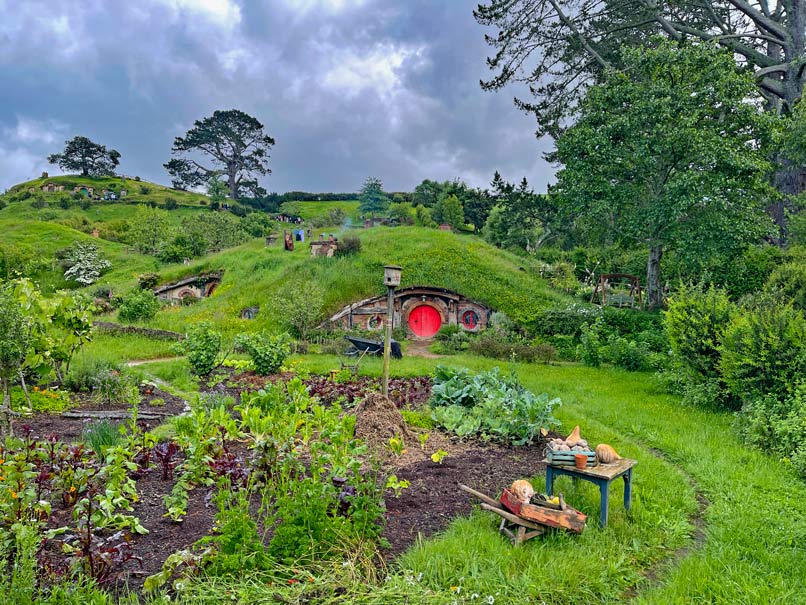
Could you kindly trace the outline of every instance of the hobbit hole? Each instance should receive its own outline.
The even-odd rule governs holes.
[[[171,284],[164,285],[154,289],[154,294],[163,301],[173,303],[180,303],[186,299],[199,299],[209,297],[221,283],[222,273],[212,273],[192,276]]]
[[[433,338],[441,327],[448,325],[460,326],[465,331],[474,332],[485,329],[492,311],[488,307],[447,289],[422,286],[415,286],[397,290],[394,295],[393,308],[393,326],[405,328],[414,338],[423,339]],[[360,329],[380,332],[383,328],[386,315],[386,296],[382,295],[356,302],[346,307],[330,318],[329,324],[344,329]]]

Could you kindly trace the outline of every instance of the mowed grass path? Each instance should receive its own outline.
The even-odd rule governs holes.
[[[678,398],[657,392],[652,375],[569,365],[521,365],[516,368],[521,379],[531,390],[561,397],[564,403],[557,414],[566,430],[579,423],[591,442],[610,442],[622,455],[638,459],[632,520],[622,511],[620,485],[611,494],[610,526],[602,531],[595,525],[598,497],[594,487],[586,483],[577,490],[566,477],[557,481],[569,502],[594,516],[585,533],[578,538],[559,534],[536,540],[516,551],[496,535],[493,516],[481,512],[454,522],[443,536],[422,542],[399,560],[424,586],[437,591],[460,587],[462,597],[491,595],[500,603],[611,603],[632,601],[643,604],[723,603],[727,604],[806,603],[806,548],[806,485],[794,476],[785,465],[742,445],[733,429],[731,415],[680,406]],[[692,518],[698,513],[694,490],[706,498],[703,539],[694,544]],[[407,358],[393,367],[400,374],[420,374],[436,361]],[[488,360],[464,356],[437,361],[480,370],[497,364]],[[328,369],[336,360],[311,355],[304,363],[317,371]],[[371,360],[362,367],[368,373],[380,373],[380,360]]]

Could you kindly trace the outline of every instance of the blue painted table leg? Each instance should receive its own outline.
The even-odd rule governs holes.
[[[629,511],[631,507],[631,500],[632,484],[631,477],[632,469],[629,469],[623,477],[624,481],[624,502],[625,510]]]
[[[606,480],[599,483],[600,491],[600,527],[606,527],[608,520],[608,510],[609,484]]]
[[[546,487],[547,495],[551,498],[553,490],[554,476],[553,469],[547,466],[546,471]]]

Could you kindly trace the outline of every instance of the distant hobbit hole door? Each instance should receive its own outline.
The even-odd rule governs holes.
[[[439,330],[442,324],[442,319],[438,310],[431,306],[427,305],[419,305],[410,312],[408,320],[409,327],[416,336],[422,338],[429,338],[434,336]]]

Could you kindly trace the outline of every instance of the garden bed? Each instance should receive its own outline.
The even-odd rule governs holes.
[[[537,475],[543,472],[542,455],[544,443],[540,442],[528,447],[506,447],[474,441],[460,441],[431,428],[429,437],[422,446],[411,435],[402,454],[385,456],[382,476],[393,473],[410,484],[397,497],[391,488],[385,491],[385,525],[383,536],[390,544],[383,554],[389,562],[409,547],[420,536],[427,537],[446,528],[453,518],[469,514],[473,501],[456,487],[459,482],[493,494],[515,479]],[[165,559],[172,553],[190,546],[213,531],[215,506],[206,502],[207,488],[199,487],[191,492],[184,521],[176,523],[166,518],[163,497],[170,493],[176,480],[162,478],[159,468],[155,466],[136,479],[138,499],[132,512],[150,533],[131,537],[131,554],[142,561],[142,566],[132,561],[126,565],[128,584],[134,588],[139,587],[146,576],[159,572]],[[80,440],[87,421],[81,418],[38,414],[17,425],[29,425],[33,436],[43,439],[54,432],[65,442]],[[141,412],[156,411],[161,414],[180,414],[185,408],[184,401],[158,389],[152,389],[139,406]],[[126,406],[101,406],[83,395],[71,412],[126,411]],[[54,503],[50,526],[69,525],[71,510],[60,503]],[[434,462],[430,455],[441,450],[445,455],[440,462]],[[160,405],[150,405],[154,399],[165,401]]]

